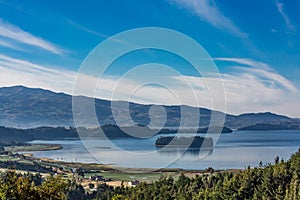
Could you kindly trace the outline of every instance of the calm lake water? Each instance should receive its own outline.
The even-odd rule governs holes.
[[[276,155],[286,160],[295,152],[300,148],[300,131],[237,131],[229,134],[222,134],[217,142],[215,148],[211,151],[207,150],[199,151],[185,151],[176,148],[160,151],[154,146],[155,141],[157,137],[146,139],[115,139],[110,141],[100,140],[87,140],[83,141],[77,140],[62,140],[48,141],[36,140],[31,143],[44,143],[59,144],[63,146],[62,150],[33,152],[33,156],[50,158],[58,160],[77,162],[98,163],[112,164],[123,167],[146,168],[158,168],[162,167],[190,169],[204,169],[211,166],[216,169],[226,169],[237,168],[241,169],[249,165],[257,167],[260,161],[264,163],[273,162]]]

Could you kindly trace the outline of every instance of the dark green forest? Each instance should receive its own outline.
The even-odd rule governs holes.
[[[275,199],[292,200],[300,200],[300,150],[299,148],[298,152],[294,153],[289,160],[283,161],[276,157],[273,164],[269,163],[263,165],[261,162],[258,167],[251,168],[249,167],[236,173],[220,172],[216,172],[212,169],[207,173],[190,178],[182,175],[176,180],[171,177],[162,176],[159,180],[151,183],[141,183],[135,187],[113,187],[103,184],[98,186],[96,191],[88,193],[73,180],[66,180],[59,176],[50,176],[44,179],[38,174],[34,175],[30,174],[19,174],[12,171],[2,172],[0,176],[0,198],[3,199],[96,199],[138,199],[160,199],[164,200],[169,199],[211,199],[215,200],[222,199],[260,199],[271,200]]]

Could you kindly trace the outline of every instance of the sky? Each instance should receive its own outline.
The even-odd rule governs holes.
[[[219,74],[214,74],[210,77],[199,77],[191,64],[185,60],[169,52],[153,49],[134,51],[119,58],[113,62],[100,81],[96,73],[82,73],[87,83],[84,87],[93,88],[92,82],[98,81],[97,91],[93,94],[98,98],[124,100],[150,104],[180,104],[211,108],[234,114],[239,114],[249,112],[264,112],[268,111],[293,117],[300,117],[300,92],[300,41],[299,32],[300,24],[299,1],[293,0],[271,0],[263,1],[253,0],[249,1],[179,0],[141,1],[137,0],[111,1],[30,1],[0,0],[0,87],[18,85],[23,85],[29,87],[48,89],[57,92],[64,92],[73,95],[74,84],[82,63],[93,49],[102,42],[115,35],[128,30],[145,27],[158,27],[170,29],[185,34],[200,44],[211,57],[218,69]],[[206,87],[207,83],[215,83],[221,77],[225,92],[223,96],[211,98],[211,92]],[[198,101],[196,103],[188,93],[183,79],[191,85]],[[156,77],[151,84],[142,85],[149,78]],[[163,77],[164,86],[156,84]],[[139,70],[135,67],[143,65],[144,70]],[[226,107],[221,106],[224,98],[226,102]],[[135,73],[129,73],[131,69],[136,69]],[[124,44],[127,41],[115,41]],[[83,91],[83,95],[92,95]],[[94,69],[100,66],[95,63]],[[215,89],[216,95],[221,92]]]

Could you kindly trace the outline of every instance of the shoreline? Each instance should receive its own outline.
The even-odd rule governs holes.
[[[158,173],[183,173],[202,174],[206,172],[210,167],[209,166],[205,169],[194,169],[172,168],[142,168],[122,167],[111,164],[88,163],[80,162],[72,162],[57,160],[50,158],[36,157],[32,154],[24,153],[20,153],[18,154],[22,155],[31,160],[40,160],[51,164],[64,165],[69,167],[78,168],[83,168],[89,170],[94,170],[107,171],[117,173],[132,173],[136,174],[151,173],[155,174]],[[215,172],[235,172],[243,170],[244,169],[214,169]]]
[[[48,151],[59,150],[63,148],[62,145],[56,144],[32,144],[28,143],[28,145],[14,146],[9,146],[5,147],[5,150],[8,151],[15,153],[16,152],[27,152],[44,151]]]

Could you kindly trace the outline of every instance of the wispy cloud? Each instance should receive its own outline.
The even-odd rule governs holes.
[[[0,18],[0,36],[4,38],[7,38],[16,42],[27,45],[39,48],[55,54],[63,55],[63,54],[67,51],[62,48],[58,46],[39,37],[35,36],[30,33],[23,30],[17,26],[14,25],[4,21],[4,20]],[[9,47],[13,48],[13,45]]]
[[[237,63],[242,65],[249,66],[253,68],[257,68],[261,69],[270,70],[271,68],[268,64],[251,59],[245,58],[223,58],[219,57],[221,58],[214,58],[214,60],[219,61],[229,61],[227,62]]]
[[[71,94],[72,90],[72,87],[76,73],[68,70],[59,70],[53,69],[24,60],[7,56],[0,53],[0,87],[6,86],[21,85],[32,87],[39,87],[51,90],[58,92],[66,92]]]
[[[20,51],[24,51],[24,49],[23,49],[17,45],[10,41],[8,41],[2,38],[0,38],[0,46],[16,50]]]
[[[129,44],[128,42],[112,38],[111,37],[111,36],[101,33],[82,25],[72,20],[68,19],[66,19],[66,22],[72,26],[78,29],[79,30],[83,31],[90,34],[98,36],[104,39],[108,39],[114,42],[115,42],[128,45],[132,45],[134,44]]]
[[[226,100],[226,109],[229,113],[238,114],[249,112],[264,112],[269,111],[295,117],[299,117],[299,115],[295,109],[300,106],[299,100],[300,96],[298,89],[288,80],[276,73],[267,70],[242,67],[240,67],[238,73],[233,72],[220,74],[225,88]],[[206,78],[190,77],[186,77],[195,88],[203,88],[196,91],[197,96],[201,101],[201,106],[211,108],[209,103],[210,97],[206,88],[206,82],[214,83],[219,79],[212,77]],[[221,103],[222,98],[218,99],[215,99],[216,107]],[[183,78],[177,77],[178,81]],[[215,88],[219,90],[223,88]]]
[[[244,71],[254,75],[260,80],[263,82],[265,81],[270,84],[268,85],[274,88],[279,88],[283,87],[283,89],[285,89],[290,92],[297,93],[298,91],[298,90],[289,80],[277,73],[267,70],[261,69],[245,68]],[[275,85],[276,83],[277,85],[277,86]]]
[[[292,24],[290,19],[283,9],[284,5],[281,1],[280,3],[278,0],[275,2],[279,13],[280,13],[283,18],[287,28],[290,30],[288,31],[295,31],[295,26]]]
[[[203,20],[209,23],[213,26],[219,29],[222,29],[230,32],[230,33],[240,37],[247,37],[247,34],[243,32],[234,24],[230,18],[225,16],[220,10],[217,6],[214,0],[170,0],[171,2],[175,2],[177,5],[182,6],[188,9],[189,9],[196,14]]]
[[[232,66],[236,66],[238,65],[247,66],[251,68],[247,68],[239,66],[235,69],[241,69],[242,72],[246,72],[249,74],[255,75],[257,77],[261,80],[265,80],[266,79],[270,81],[272,81],[272,83],[277,83],[277,84],[282,86],[292,92],[296,92],[297,88],[288,80],[279,74],[273,71],[271,67],[267,64],[262,62],[251,59],[245,58],[214,58],[214,60],[220,61],[224,61],[232,63],[231,67]]]
[[[91,34],[105,38],[108,38],[109,36],[105,34],[103,34],[101,33],[86,27],[78,23],[73,21],[73,20],[68,19],[65,21],[71,25],[77,28],[78,29]]]

